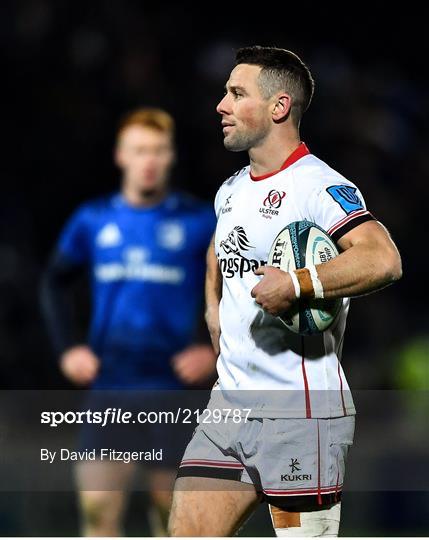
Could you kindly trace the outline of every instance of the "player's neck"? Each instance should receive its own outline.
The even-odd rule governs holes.
[[[150,191],[142,191],[130,188],[129,186],[124,185],[121,190],[122,195],[125,200],[130,206],[139,207],[146,207],[155,206],[162,202],[165,198],[167,194],[167,189],[161,189]]]
[[[250,167],[252,175],[256,176],[260,176],[271,173],[280,169],[286,160],[300,144],[300,140],[299,133],[294,132],[285,137],[284,133],[279,134],[273,133],[266,139],[262,145],[249,150]]]

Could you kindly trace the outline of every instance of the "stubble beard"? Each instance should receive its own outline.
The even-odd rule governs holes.
[[[248,151],[252,148],[259,146],[263,141],[266,137],[267,133],[267,129],[262,128],[256,132],[257,131],[243,133],[237,132],[230,135],[225,136],[224,141],[224,145],[227,150],[234,152]]]

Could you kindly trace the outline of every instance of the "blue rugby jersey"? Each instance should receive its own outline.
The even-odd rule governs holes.
[[[89,344],[102,361],[101,371],[94,385],[95,388],[137,387],[142,388],[180,388],[181,384],[174,375],[170,366],[170,357],[190,344],[194,336],[197,320],[202,304],[205,267],[205,254],[215,227],[215,216],[212,206],[186,194],[174,192],[169,194],[160,204],[152,207],[133,207],[119,194],[84,203],[72,216],[62,231],[56,251],[73,264],[89,267],[92,293],[92,314],[89,335]]]

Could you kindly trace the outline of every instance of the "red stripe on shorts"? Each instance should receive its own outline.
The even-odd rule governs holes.
[[[181,462],[180,467],[185,466],[203,466],[223,468],[231,468],[244,469],[243,465],[239,463],[230,462],[218,460],[204,460],[192,459],[188,459]]]

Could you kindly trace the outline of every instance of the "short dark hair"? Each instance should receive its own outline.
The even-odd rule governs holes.
[[[259,85],[262,95],[267,99],[272,96],[275,92],[281,91],[285,91],[292,96],[291,116],[298,127],[301,117],[308,108],[312,99],[314,91],[314,80],[309,69],[297,55],[289,50],[272,47],[252,46],[238,49],[236,53],[236,65],[243,64],[259,65],[262,68],[259,77]]]

